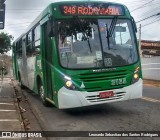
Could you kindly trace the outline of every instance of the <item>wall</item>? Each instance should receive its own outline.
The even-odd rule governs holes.
[[[160,56],[146,56],[141,58],[142,63],[142,67],[143,77],[145,79],[157,80],[160,80]]]

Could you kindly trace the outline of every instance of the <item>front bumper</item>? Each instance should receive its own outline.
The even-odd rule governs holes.
[[[99,93],[101,92],[105,92],[110,91],[112,90],[98,91],[94,92],[80,91],[69,90],[64,87],[61,88],[58,92],[58,104],[60,109],[65,109],[79,107],[94,105],[103,104],[113,102],[122,101],[132,99],[141,98],[142,96],[142,87],[143,87],[142,83],[142,79],[139,79],[139,81],[129,86],[123,88],[117,89],[113,89],[112,91],[114,92],[114,96],[107,98],[99,98]]]

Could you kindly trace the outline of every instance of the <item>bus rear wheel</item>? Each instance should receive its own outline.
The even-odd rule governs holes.
[[[18,78],[19,84],[21,88],[21,89],[25,89],[25,87],[22,83],[20,74],[18,74]]]

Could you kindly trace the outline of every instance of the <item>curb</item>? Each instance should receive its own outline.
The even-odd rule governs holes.
[[[26,95],[22,89],[21,88],[21,92],[26,100],[27,100],[29,107],[30,105],[31,111],[35,117],[37,121],[38,122],[40,127],[42,131],[46,131],[47,129],[47,127],[46,122],[41,115],[41,112],[32,104],[30,100]],[[47,140],[49,140],[51,139],[47,137],[43,137]],[[16,83],[17,83],[17,82],[15,79]]]
[[[21,124],[20,123],[21,127],[21,130],[24,131],[25,131],[24,123],[22,117],[19,106],[19,102],[18,104],[17,99],[16,89],[13,83],[13,79],[11,79],[11,83],[10,84],[12,88],[12,90],[14,94],[13,93],[14,98],[14,102],[16,107],[16,109],[19,115],[19,117]]]
[[[38,124],[40,128],[40,131],[46,131],[47,126],[46,128],[45,123],[45,122],[39,114],[38,110],[37,110],[35,106],[34,108],[34,104],[33,106],[31,102],[29,99],[25,94],[24,92],[19,86],[18,82],[15,80],[12,81],[14,82],[17,87],[18,85],[19,93],[22,95],[20,96],[24,96],[22,98],[24,99],[27,104],[29,108],[28,108],[29,110],[26,109],[25,113],[26,111],[30,111],[31,114],[32,112],[33,117],[34,115],[35,120]],[[25,127],[25,123],[24,121],[26,120],[23,120],[23,117],[27,117],[27,114],[24,114],[24,116],[21,115],[23,121],[22,121],[24,128],[24,129],[26,132],[30,132],[30,130],[27,130]],[[50,140],[46,137],[43,137],[43,140],[45,139],[46,140]],[[32,140],[35,138],[30,138],[27,140]],[[23,105],[22,107],[24,107]],[[33,129],[32,131],[34,131]],[[30,122],[29,123],[30,125]]]

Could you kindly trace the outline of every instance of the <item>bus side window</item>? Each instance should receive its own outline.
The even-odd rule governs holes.
[[[33,50],[32,54],[35,55],[40,54],[40,25],[38,25],[38,27],[37,25],[33,31],[33,49],[32,52]]]
[[[32,54],[32,32],[30,31],[27,36],[26,41],[27,45],[26,43],[26,53],[27,57],[30,57]]]
[[[19,57],[22,57],[22,39],[20,39],[19,44]]]
[[[21,58],[22,56],[22,41],[21,40],[17,42],[16,45],[16,50],[17,58]]]
[[[16,43],[16,53],[17,59],[19,57],[18,50],[19,49],[18,46],[19,46],[17,41]]]

